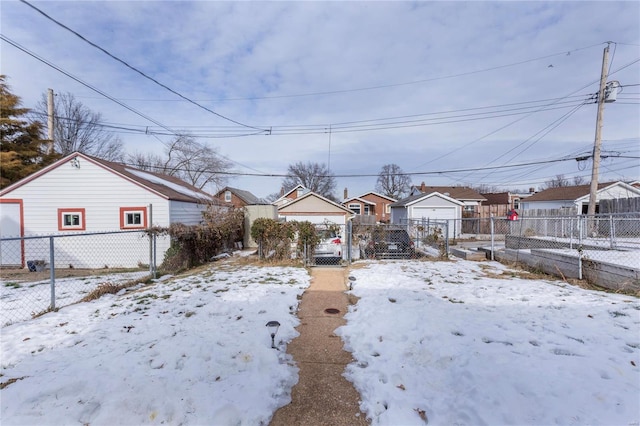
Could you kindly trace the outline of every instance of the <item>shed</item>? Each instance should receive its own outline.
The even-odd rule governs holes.
[[[438,192],[433,192],[426,194],[419,194],[413,195],[391,204],[391,223],[395,224],[399,224],[407,220],[415,220],[426,219],[443,221],[460,220],[462,217],[462,211],[464,203]],[[455,227],[450,222],[449,231],[449,237],[455,237],[454,232]]]
[[[308,192],[278,207],[278,214],[280,218],[284,218],[288,221],[308,221],[315,224],[331,223],[344,226],[349,218],[353,217],[355,214],[348,209],[320,195],[313,192]]]
[[[2,225],[0,237],[13,237],[60,234],[75,235],[87,233],[132,230],[141,230],[153,225],[164,227],[174,223],[192,225],[201,223],[202,213],[208,205],[217,204],[209,194],[175,177],[141,170],[121,164],[107,161],[80,153],[73,153],[0,191],[0,221]],[[99,257],[91,243],[91,238],[61,238],[62,247],[74,260],[74,267],[90,268],[101,267],[137,267],[139,263],[149,263],[148,245],[134,257],[128,252],[127,257],[117,247],[100,250]],[[30,244],[23,244],[18,256],[8,256],[16,248],[7,243],[2,245],[1,266],[25,266],[25,260],[31,257]],[[157,241],[157,252],[160,261],[170,243],[168,237]],[[131,234],[132,243],[139,243],[140,234]],[[119,244],[126,244],[125,240],[119,239]]]

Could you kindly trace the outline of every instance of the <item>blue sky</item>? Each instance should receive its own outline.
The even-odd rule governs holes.
[[[285,174],[288,165],[299,161],[327,163],[336,175],[375,175],[338,178],[337,195],[342,196],[345,186],[353,196],[375,189],[375,176],[385,164],[394,163],[412,174],[412,182],[435,185],[484,184],[513,189],[538,187],[557,174],[590,178],[591,163],[574,160],[517,167],[510,166],[588,155],[593,147],[597,106],[587,100],[597,91],[605,42],[612,41],[610,53],[611,79],[625,85],[617,103],[605,105],[602,149],[611,156],[603,160],[600,180],[640,179],[640,159],[614,156],[640,156],[640,2],[214,2],[204,1],[32,2],[35,6],[119,58],[216,114],[190,103],[137,74],[22,3],[4,0],[0,6],[2,35],[170,129],[193,134],[235,162],[233,170],[241,174]],[[165,129],[98,94],[2,40],[1,71],[25,107],[33,107],[48,88],[74,94],[77,99],[101,114],[106,122],[133,129],[119,134],[128,152],[157,152],[169,138]],[[263,197],[280,189],[281,177],[235,176],[228,183]],[[455,170],[496,166],[500,169],[459,172]]]

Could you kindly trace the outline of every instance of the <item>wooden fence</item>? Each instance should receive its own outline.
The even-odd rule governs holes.
[[[599,202],[599,213],[604,214],[625,213],[640,212],[640,197],[636,197],[634,198],[613,199],[601,200]]]

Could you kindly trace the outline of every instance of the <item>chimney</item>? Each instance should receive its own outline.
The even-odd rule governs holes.
[[[529,189],[529,193],[533,194],[534,192],[535,194],[535,189],[534,187],[530,187]]]
[[[348,190],[345,186],[344,191],[344,199],[346,200],[348,197]]]
[[[422,193],[426,192],[426,185],[424,181],[423,181],[420,186],[420,190]]]
[[[285,191],[284,186],[281,186],[280,196],[282,196],[280,197],[284,196]]]

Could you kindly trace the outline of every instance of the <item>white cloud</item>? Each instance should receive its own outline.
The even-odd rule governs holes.
[[[605,41],[617,42],[611,50],[612,71],[640,58],[640,5],[632,2],[124,2],[43,2],[35,5],[124,60],[186,96],[223,115],[253,126],[320,125],[512,104],[573,95],[585,95],[596,92]],[[570,108],[533,114],[507,127],[522,115],[368,132],[332,133],[331,162],[335,174],[352,174],[356,169],[376,174],[381,165],[394,161],[407,171],[428,171],[485,166],[518,144],[530,139],[569,112]],[[3,34],[79,77],[169,127],[202,133],[202,126],[235,126],[177,97],[101,53],[21,3],[4,2],[2,18]],[[154,125],[111,102],[98,99],[98,95],[3,42],[1,63],[14,92],[23,98],[25,106],[33,106],[48,86],[59,92],[69,91],[111,122],[147,126]],[[210,140],[234,161],[268,173],[285,172],[288,164],[298,161],[327,162],[330,153],[328,134],[285,136],[272,135]],[[594,143],[595,104],[586,105],[512,161],[516,163],[563,156]],[[638,94],[629,86],[625,100],[606,106],[604,139],[640,138]],[[272,178],[242,178],[232,183],[262,196],[277,191],[280,183]],[[556,174],[585,174],[573,164],[562,164],[529,174],[521,183],[540,182]],[[159,141],[151,136],[122,134],[129,152],[157,150]],[[339,179],[338,192],[347,185],[354,194],[371,190],[376,179]],[[638,84],[640,64],[636,63],[610,76],[624,84]],[[524,170],[501,174],[498,185],[509,186]],[[448,176],[414,178],[440,184],[458,184]],[[607,177],[640,177],[637,167]],[[458,150],[423,170],[419,166],[452,150]],[[468,183],[478,183],[483,174],[468,176]],[[337,93],[308,96],[291,96],[326,92]],[[463,148],[467,144],[493,132],[490,136]],[[613,169],[623,160],[609,160]]]

